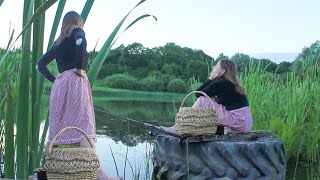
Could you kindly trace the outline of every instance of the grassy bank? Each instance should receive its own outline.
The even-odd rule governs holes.
[[[181,102],[185,96],[187,94],[176,93],[166,92],[162,92],[140,91],[136,91],[124,89],[119,89],[109,88],[104,85],[103,84],[98,82],[93,85],[92,90],[92,94],[95,101],[127,101],[144,101],[163,102],[167,102],[171,103],[174,102]],[[46,94],[49,94],[52,86],[52,84],[46,81],[45,86]]]
[[[105,100],[120,101],[126,100],[135,101],[143,101],[164,102],[181,102],[185,95],[185,94],[174,93],[162,92],[158,92],[140,91],[136,91],[121,89],[117,89],[102,87],[94,87],[92,90],[93,96],[95,101],[107,101]]]

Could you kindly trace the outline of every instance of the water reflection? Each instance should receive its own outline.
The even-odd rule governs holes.
[[[138,179],[142,179],[146,180],[151,179],[152,167],[152,163],[151,159],[152,155],[152,144],[147,142],[137,143],[136,146],[130,147],[126,145],[121,142],[116,142],[109,137],[102,135],[98,135],[97,143],[96,145],[97,151],[101,164],[102,168],[106,171],[109,176],[117,176],[119,173],[119,176],[124,177],[128,180]],[[139,178],[135,177],[139,176]]]
[[[97,151],[101,161],[102,167],[107,171],[108,175],[117,176],[117,169],[120,176],[124,177],[125,174],[126,179],[135,179],[138,175],[140,179],[151,179],[152,165],[151,161],[152,157],[152,142],[155,138],[148,135],[148,131],[155,131],[155,129],[147,127],[142,124],[126,120],[118,116],[121,116],[137,120],[142,122],[146,122],[157,125],[164,125],[169,126],[174,123],[175,114],[174,110],[178,108],[180,104],[178,103],[150,102],[140,101],[94,101],[95,108],[96,124],[98,138],[97,141]],[[114,160],[113,161],[112,152],[114,156]]]
[[[168,126],[174,124],[174,114],[173,107],[179,106],[178,104],[168,103],[150,102],[128,101],[109,101],[107,102],[101,102],[95,103],[96,111],[95,109],[96,121],[97,133],[101,135],[105,135],[111,138],[116,142],[120,141],[124,144],[131,147],[143,142],[148,141],[152,139],[147,133],[151,130],[155,130],[147,127],[140,123],[130,121],[118,116],[126,117],[137,120],[141,122],[146,122],[157,125],[164,125]]]
[[[140,101],[95,101],[95,107],[111,112],[111,113],[134,119],[136,119],[141,121],[156,122],[154,123],[162,122],[166,123],[167,122],[173,122],[175,114],[174,109],[176,109],[179,107],[180,103],[170,103],[160,102]]]

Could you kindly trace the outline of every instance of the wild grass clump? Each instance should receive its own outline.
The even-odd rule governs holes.
[[[319,76],[319,61],[319,56],[311,55],[301,62],[303,62],[303,71],[299,74],[289,73],[283,82],[278,75],[268,73],[259,68],[259,66],[250,66],[245,77],[242,77],[241,79],[247,91],[254,122],[254,129],[263,129],[275,131],[277,137],[284,141],[286,148],[286,156],[287,160],[301,159],[305,162],[312,163],[319,163],[320,157],[319,149],[320,135],[318,132],[320,128],[320,98],[319,93],[320,89],[320,85],[318,80]]]

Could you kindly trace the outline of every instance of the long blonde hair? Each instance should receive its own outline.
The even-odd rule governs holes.
[[[57,40],[57,43],[58,45],[62,43],[65,38],[70,36],[73,30],[73,29],[78,28],[83,28],[83,21],[81,17],[78,13],[74,11],[69,11],[71,12],[66,13],[63,19],[60,36],[59,37]]]
[[[235,86],[237,92],[241,94],[246,96],[247,95],[244,88],[240,82],[240,81],[237,75],[237,71],[234,62],[229,60],[220,60],[221,69],[222,68],[226,71],[222,74],[226,77],[225,78],[232,82]]]

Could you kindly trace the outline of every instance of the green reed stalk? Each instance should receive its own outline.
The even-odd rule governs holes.
[[[81,16],[84,22],[85,23],[89,14],[90,11],[94,2],[94,0],[87,0],[82,11]]]
[[[24,32],[22,36],[22,60],[20,70],[19,87],[18,98],[17,121],[17,133],[16,137],[17,147],[17,178],[22,179],[26,179],[28,174],[28,147],[29,135],[28,131],[29,123],[29,73],[30,69],[29,67],[30,57],[31,29],[29,26]],[[32,9],[32,2],[29,0],[24,0],[23,21],[23,26],[27,25],[27,21],[31,16],[30,9]]]
[[[49,113],[48,113],[47,118],[46,117],[44,124],[45,122],[43,133],[41,137],[40,144],[39,143],[39,130],[37,134],[38,136],[38,143],[37,148],[39,149],[32,151],[35,153],[34,156],[34,167],[38,167],[40,166],[40,162],[42,158],[44,147],[44,143],[46,136],[48,128],[49,122],[49,118],[48,120]],[[50,49],[55,37],[60,20],[62,15],[63,9],[64,9],[66,0],[60,0],[58,5],[50,34],[47,50],[49,50]],[[43,91],[44,87],[44,79],[38,72],[37,75],[37,87],[38,91],[37,95],[39,100],[43,99],[42,98]],[[39,112],[38,121],[40,123],[35,126],[40,127],[41,120],[40,117],[40,111],[41,101],[37,104],[38,114]],[[43,40],[43,35],[41,35],[41,40],[42,48],[40,53],[36,60],[38,60],[42,54],[44,41]],[[45,22],[44,21],[44,17],[43,15],[43,19],[41,22],[41,26],[40,30],[43,34]],[[32,170],[31,167],[30,170]]]
[[[63,12],[65,6],[66,0],[60,0],[56,11],[55,16],[53,23],[51,33],[50,31],[49,43],[48,41],[47,52],[50,49],[54,41],[54,39],[56,35],[57,29],[62,16],[62,12]]]
[[[13,101],[11,88],[11,84],[9,83],[8,85],[6,101],[6,108],[5,127],[5,157],[4,161],[5,177],[10,179],[14,179],[14,155],[16,155],[12,152],[14,152],[14,105]]]
[[[39,84],[40,77],[36,69],[36,64],[39,58],[41,57],[43,49],[43,37],[44,25],[43,23],[44,15],[41,16],[33,22],[33,31],[32,62],[31,71],[32,69],[31,83],[32,81],[31,96],[31,126],[32,132],[31,130],[30,135],[29,168],[29,174],[32,174],[35,167],[37,163],[36,163],[38,152],[39,138],[40,122],[41,124],[40,115],[41,96]],[[42,4],[42,0],[35,0],[34,7],[35,12]]]

